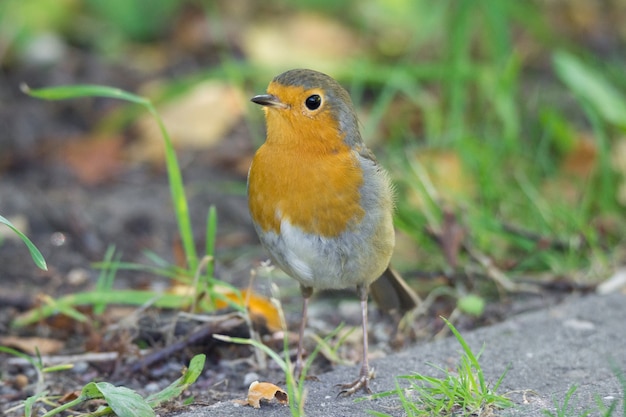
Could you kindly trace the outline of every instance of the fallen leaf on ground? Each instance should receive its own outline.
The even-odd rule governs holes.
[[[216,310],[227,308],[229,304],[228,300],[235,305],[246,306],[253,322],[258,325],[263,325],[267,326],[268,330],[273,333],[282,329],[279,313],[275,305],[266,297],[249,290],[245,289],[237,291],[225,286],[213,285],[214,294],[212,295],[215,308]],[[178,284],[168,290],[169,293],[181,295],[187,295],[192,293],[193,289],[191,286],[184,284]]]
[[[260,404],[261,400],[269,402],[275,399],[281,404],[288,404],[288,397],[287,393],[277,386],[271,383],[254,381],[250,385],[247,398],[246,400],[235,400],[236,403],[244,405],[249,405],[255,408],[260,408]]]
[[[207,149],[219,142],[240,121],[245,109],[246,102],[242,92],[234,86],[217,80],[210,80],[198,84],[183,95],[165,104],[158,106],[158,111],[172,140],[174,146],[195,149]],[[139,143],[134,146],[129,155],[132,160],[147,161],[154,163],[162,163],[164,156],[164,149],[159,128],[154,118],[150,115],[144,115],[137,123],[140,134]]]
[[[565,156],[561,165],[560,170],[562,174],[584,179],[589,177],[593,172],[596,166],[598,151],[596,143],[590,135],[580,135],[576,140],[573,147]]]
[[[254,292],[246,290],[242,290],[241,293],[242,298],[247,301],[248,310],[252,320],[256,323],[266,325],[270,332],[274,332],[278,331],[282,328],[278,311],[276,307],[268,298]],[[226,295],[232,302],[239,302],[239,297],[232,292]],[[222,306],[226,308],[226,303]]]
[[[120,136],[114,136],[94,135],[96,136],[80,137],[64,143],[63,147],[58,150],[57,154],[59,159],[71,169],[81,183],[87,185],[92,186],[102,184],[114,178],[123,169],[123,138]]]
[[[590,135],[581,133],[575,140],[571,148],[564,156],[559,167],[557,175],[549,178],[542,184],[542,195],[546,196],[552,201],[569,204],[577,204],[585,192],[587,181],[596,168],[598,159],[598,150],[596,144]]]
[[[31,355],[36,355],[38,350],[39,354],[47,355],[56,353],[64,347],[65,343],[58,340],[38,337],[22,337],[6,336],[4,337],[0,337],[0,345],[11,347]]]
[[[76,400],[80,395],[80,391],[71,391],[66,393],[57,401],[61,404],[65,404],[72,401]]]

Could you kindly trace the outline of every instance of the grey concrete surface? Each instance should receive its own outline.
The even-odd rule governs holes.
[[[612,401],[620,402],[612,417],[623,416],[623,388],[616,377],[611,364],[626,373],[626,295],[617,293],[603,296],[595,295],[573,297],[558,305],[544,310],[523,314],[496,325],[464,333],[464,338],[477,353],[484,344],[484,350],[480,359],[486,379],[494,384],[505,369],[509,369],[498,393],[508,393],[515,404],[514,408],[499,411],[494,415],[507,416],[544,416],[544,409],[555,413],[555,402],[561,404],[568,390],[574,385],[579,386],[570,401],[570,411],[566,416],[582,416],[585,409],[591,411],[591,416],[599,416],[597,399],[608,405]],[[353,398],[336,398],[336,384],[352,380],[358,371],[358,367],[339,367],[333,371],[320,376],[320,382],[307,382],[306,416],[369,416],[369,409],[395,416],[407,415],[400,407],[398,401],[391,398],[357,401]],[[430,343],[418,345],[400,353],[372,361],[377,373],[371,387],[376,393],[395,388],[396,376],[415,372],[438,375],[427,363],[451,369],[457,364],[461,354],[461,348],[454,337]],[[271,403],[257,409],[225,402],[205,407],[195,406],[176,414],[177,417],[228,416],[290,416],[289,407]]]

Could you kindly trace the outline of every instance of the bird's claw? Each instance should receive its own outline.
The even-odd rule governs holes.
[[[367,395],[373,393],[369,387],[369,381],[375,377],[374,369],[370,369],[367,373],[362,373],[357,380],[351,383],[343,384],[336,385],[341,388],[341,390],[336,397],[346,397],[350,396],[354,394],[358,391],[362,389]]]

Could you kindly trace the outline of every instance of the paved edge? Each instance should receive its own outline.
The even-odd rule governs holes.
[[[592,410],[591,416],[598,415],[597,399],[607,405],[614,400],[620,402],[614,417],[622,414],[623,388],[615,376],[615,367],[626,373],[626,294],[613,294],[604,296],[594,295],[582,297],[573,296],[565,302],[547,309],[519,315],[499,324],[462,334],[475,353],[484,346],[480,361],[486,379],[493,385],[503,373],[508,371],[498,392],[507,393],[515,403],[515,408],[498,411],[496,415],[507,416],[545,416],[544,410],[555,411],[555,403],[562,404],[569,389],[576,384],[577,389],[570,401],[571,416],[582,415],[583,410]],[[334,371],[320,376],[320,382],[308,382],[305,414],[310,417],[323,416],[368,416],[368,409],[399,417],[407,414],[393,397],[372,400],[365,398],[336,398],[335,384],[353,379],[358,367],[339,367]],[[377,392],[393,389],[396,383],[393,375],[405,375],[416,372],[438,376],[428,362],[451,370],[457,364],[462,350],[454,337],[442,340],[412,347],[405,351],[371,362],[377,371],[377,376],[372,382],[372,389]],[[167,415],[176,417],[221,416],[290,416],[289,407],[269,403],[258,409],[236,405],[231,402],[223,402],[207,407],[195,406]],[[400,379],[400,385],[407,385]]]

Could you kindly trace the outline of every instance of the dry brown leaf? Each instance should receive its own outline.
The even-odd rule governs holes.
[[[311,13],[299,13],[289,16],[247,27],[243,37],[243,48],[249,60],[258,65],[281,71],[290,68],[301,68],[310,67],[326,72],[332,72],[340,65],[345,65],[346,61],[359,55],[361,49],[357,37],[345,26],[329,17]]]
[[[542,194],[552,201],[557,201],[569,204],[575,204],[579,202],[584,192],[586,179],[591,175],[596,168],[598,156],[598,152],[597,147],[591,136],[584,134],[580,134],[571,148],[564,157],[560,165],[559,170],[557,175],[546,180],[542,186]]]
[[[242,92],[237,88],[221,81],[211,80],[199,84],[182,96],[172,101],[158,107],[158,111],[175,146],[196,149],[206,149],[214,145],[224,138],[229,131],[239,122],[245,109],[246,101]],[[137,122],[140,137],[138,143],[130,152],[130,159],[141,161],[149,161],[153,163],[163,163],[164,149],[160,130],[152,115],[146,115]]]
[[[564,36],[579,39],[583,37],[588,38],[599,32],[601,28],[606,27],[607,23],[607,17],[604,12],[609,9],[601,2],[592,2],[585,0],[554,0],[549,2],[545,2],[546,6],[544,11],[550,26],[555,28],[556,31]]]
[[[561,164],[560,170],[562,174],[584,179],[589,177],[593,172],[596,166],[598,152],[596,144],[590,136],[584,135],[580,135],[571,149],[565,156]]]
[[[48,355],[56,353],[63,348],[65,344],[59,340],[37,337],[24,337],[6,336],[4,337],[0,337],[0,345],[11,347],[31,355],[36,355],[38,350],[40,354]]]
[[[112,136],[94,135],[96,136],[81,137],[65,143],[62,148],[58,150],[58,158],[71,169],[81,183],[90,186],[102,184],[110,180],[120,173],[123,167],[123,159],[122,155],[123,145],[123,138],[120,136]]]
[[[619,185],[618,183],[617,200],[621,205],[626,206],[626,137],[622,137],[613,144],[613,148],[611,154],[611,159],[614,170],[620,174]]]
[[[261,400],[267,401],[271,401],[275,399],[281,404],[288,404],[288,397],[287,393],[277,386],[271,383],[254,381],[250,385],[247,398],[247,404],[255,408],[260,408],[260,404]]]
[[[66,393],[57,401],[61,404],[65,404],[72,401],[76,400],[80,395],[80,391],[71,391]]]

